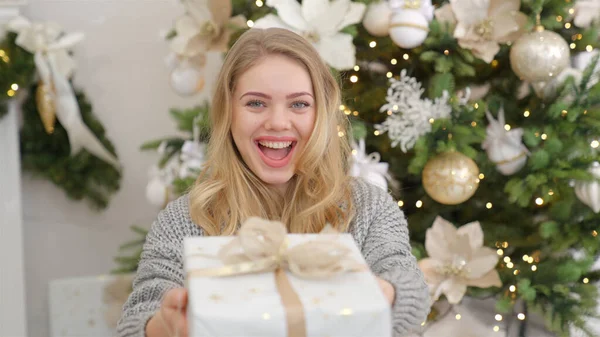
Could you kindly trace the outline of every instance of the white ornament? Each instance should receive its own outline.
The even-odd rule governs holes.
[[[367,9],[365,16],[362,22],[364,27],[371,35],[380,37],[388,35],[390,26],[390,22],[392,14],[389,4],[385,1],[381,1],[379,2],[370,4]]]
[[[600,0],[576,0],[574,7],[574,18],[573,22],[575,26],[583,28],[589,28],[593,23],[597,23],[600,19]]]
[[[432,21],[434,16],[435,8],[432,4],[432,0],[389,0],[389,5],[393,12],[397,12],[405,10],[417,10],[424,15],[428,22]]]
[[[161,179],[157,176],[150,180],[146,187],[146,198],[151,205],[158,207],[164,207],[169,200],[169,186]]]
[[[422,44],[425,40],[429,32],[429,23],[423,14],[419,10],[406,9],[401,11],[394,13],[391,18],[389,35],[395,44],[404,49],[412,49]]]
[[[373,184],[387,191],[388,186],[387,181],[389,164],[384,162],[380,162],[380,154],[376,152],[366,155],[366,147],[364,139],[360,139],[358,146],[354,141],[352,145],[353,151],[353,157],[351,158],[352,164],[350,172],[350,175],[356,177],[361,177]]]
[[[488,136],[482,144],[482,148],[486,151],[491,162],[495,163],[498,171],[504,175],[511,175],[523,168],[527,160],[528,150],[522,142],[523,129],[519,128],[514,128],[509,131],[504,130],[505,122],[504,110],[500,108],[498,120],[495,120],[491,114],[486,111],[486,114],[489,124],[486,130]]]
[[[205,144],[201,143],[199,138],[200,132],[198,123],[200,116],[194,117],[193,126],[193,140],[185,141],[181,149],[180,159],[181,165],[179,173],[179,177],[182,178],[192,177],[194,178],[198,175],[205,160],[204,153],[205,155]]]
[[[290,30],[307,38],[313,45],[327,64],[338,70],[345,70],[353,68],[356,64],[355,49],[353,38],[350,34],[339,32],[346,27],[361,22],[366,8],[365,4],[344,0],[333,1],[325,0],[302,1],[302,5],[295,0],[266,0],[267,6],[277,9],[277,15],[268,14],[255,22],[253,28],[267,28],[276,27]]]
[[[596,213],[600,213],[600,183],[597,181],[579,181],[575,183],[574,191],[576,195],[580,200],[583,203],[588,206]],[[588,171],[597,179],[600,179],[600,163],[594,162]]]
[[[387,91],[387,103],[380,108],[380,112],[387,112],[391,113],[382,124],[375,125],[375,128],[382,133],[387,132],[390,139],[392,141],[391,146],[394,147],[400,144],[401,150],[406,152],[414,146],[418,138],[431,131],[431,124],[430,119],[437,119],[450,117],[452,110],[448,103],[449,96],[447,92],[444,92],[443,96],[434,100],[426,99],[421,99],[424,90],[416,79],[406,75],[406,70],[403,69],[398,80],[394,78],[390,79],[390,86]]]
[[[183,96],[190,96],[199,93],[203,89],[205,82],[203,69],[192,66],[189,62],[184,61],[177,66],[171,73],[170,80],[171,85],[174,91]]]

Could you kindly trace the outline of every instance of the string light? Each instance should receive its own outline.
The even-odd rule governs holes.
[[[485,176],[483,173],[480,173],[478,177],[478,178],[482,180],[483,178],[484,180]]]
[[[509,124],[506,124],[504,127],[504,128],[506,131],[510,131],[511,127]]]
[[[544,140],[548,139],[547,138],[547,136],[545,133],[541,135],[541,139]]]
[[[586,51],[588,52],[592,52],[593,51],[593,47],[591,45],[587,45],[586,47]]]
[[[443,54],[444,52],[444,55],[448,56],[446,55],[449,55],[449,50],[445,49],[447,50],[444,50]]]
[[[250,28],[252,28],[254,26],[254,22],[252,20],[248,20],[247,22],[247,26]]]
[[[479,107],[479,104],[478,103],[474,103],[473,107],[476,109],[480,108]]]
[[[423,204],[424,203],[420,200],[419,199],[416,203],[416,207],[419,208],[421,208]]]
[[[398,200],[398,205],[399,207],[403,207],[404,205],[404,203],[401,199],[399,202]]]
[[[498,67],[499,63],[499,61],[494,59],[491,63],[491,66],[494,68]]]
[[[392,107],[394,111],[396,111],[400,108],[399,107],[398,105],[393,105],[393,107]]]
[[[388,77],[386,78],[391,78],[393,76],[392,72],[387,72],[386,76]]]
[[[531,268],[532,271],[536,271],[537,270],[537,266],[536,265],[532,265]]]
[[[506,241],[502,243],[502,248],[506,249],[507,247],[508,249],[508,244],[509,246],[508,241],[507,243]]]
[[[338,135],[340,137],[342,137],[346,134],[344,132],[340,131],[339,130]]]
[[[514,270],[513,274],[515,275],[515,276],[519,274],[521,272],[518,270]]]
[[[339,109],[341,110],[345,110],[346,109],[345,105],[340,105]]]
[[[430,118],[429,121],[430,124],[433,124],[435,122],[434,118]]]
[[[564,117],[568,114],[568,111],[566,110],[562,110],[561,112],[561,116]]]
[[[576,48],[576,44],[575,43],[571,43],[570,46],[571,49],[575,49]]]
[[[345,109],[347,110],[344,110],[344,114],[349,115],[351,114],[351,111],[349,109]]]
[[[497,252],[498,255],[501,256],[502,256],[504,252],[503,251],[502,249],[498,249]]]
[[[543,205],[544,202],[543,199],[538,197],[537,199],[536,197],[535,203],[540,206]]]
[[[563,17],[559,15],[556,17],[556,21],[558,22],[562,22],[563,18]]]
[[[502,315],[498,314],[495,315],[495,320],[498,321],[502,321]]]
[[[530,116],[530,112],[529,110],[525,110],[523,114],[526,118]]]
[[[592,236],[595,237],[598,235],[598,232],[595,230],[592,231]]]
[[[509,262],[506,264],[507,268],[512,269],[514,266],[515,265],[511,262]]]
[[[15,91],[11,89],[7,91],[7,94],[9,97],[13,97],[15,95]]]
[[[371,41],[369,44],[370,47],[372,48],[376,47],[377,44],[376,41]]]
[[[394,65],[398,64],[397,63],[397,58],[396,60],[395,58],[391,60],[391,64]]]
[[[578,35],[577,33],[577,40],[582,40],[583,36],[580,32]]]
[[[533,263],[534,262],[534,258],[533,257],[529,257],[527,261],[529,264]]]
[[[590,145],[593,148],[598,148],[600,146],[600,142],[597,140],[593,140]]]
[[[2,57],[6,56],[6,54],[4,50],[0,49],[0,57]]]
[[[564,26],[565,28],[566,29],[570,29],[571,27],[571,23],[567,22],[567,24],[566,22]]]
[[[525,314],[521,313],[520,312],[517,316],[518,319],[521,320],[525,320]]]
[[[522,259],[524,260],[522,261],[526,261],[524,262],[528,261],[529,257],[527,254],[524,254]]]
[[[16,91],[20,88],[19,87],[17,83],[13,83],[11,86],[11,89],[15,91]]]
[[[494,332],[499,332],[500,329],[499,326],[494,326],[493,329]]]
[[[355,70],[353,71],[359,71],[360,69],[361,68],[357,65],[355,65],[353,69]]]
[[[516,287],[515,285],[511,285],[509,288],[510,293],[511,292],[515,292],[516,291]]]
[[[478,124],[474,121],[472,121],[471,124],[472,127],[476,127],[477,125]]]
[[[358,116],[359,114],[359,112],[358,111],[354,111],[352,114],[354,115],[352,116]]]
[[[455,320],[460,320],[461,319],[461,315],[460,314],[456,314],[455,318],[457,319]]]
[[[584,284],[588,284],[589,283],[589,279],[588,278],[584,278],[583,281]]]
[[[405,54],[407,53],[403,54],[403,59],[405,60],[409,60],[409,54]]]
[[[375,136],[377,136],[381,133],[377,130],[375,130],[374,133]]]
[[[549,190],[548,194],[549,196],[553,196],[554,194],[553,190]]]
[[[354,149],[351,151],[353,156],[354,155],[355,155],[359,152],[355,149]]]
[[[426,322],[422,322],[421,325],[421,326],[425,326]]]
[[[568,12],[570,13],[568,14],[574,14],[575,11],[574,8],[570,8]]]
[[[356,83],[358,81],[358,77],[356,75],[352,75],[350,78],[350,80],[352,83]]]
[[[486,208],[488,209],[491,209],[493,206],[491,202],[489,202],[486,204]]]
[[[387,115],[391,116],[392,115],[392,111],[390,110],[388,110],[387,113]]]
[[[259,0],[257,0],[255,3],[257,7],[262,7],[263,5],[263,1]]]

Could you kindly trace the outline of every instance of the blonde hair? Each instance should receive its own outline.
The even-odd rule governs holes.
[[[338,83],[316,51],[303,37],[285,29],[272,28],[268,29],[252,29],[244,33],[235,43],[226,56],[216,83],[210,115],[212,128],[207,150],[207,158],[203,172],[189,193],[191,218],[204,230],[205,235],[232,235],[246,218],[257,216],[283,222],[291,233],[317,233],[328,223],[340,231],[346,231],[353,213],[353,207],[348,168],[351,151],[348,138],[338,136],[339,127],[345,132],[349,131],[347,117],[339,110],[341,95]],[[283,198],[274,188],[262,182],[245,164],[235,146],[230,130],[232,122],[232,97],[237,79],[246,71],[269,55],[284,55],[302,64],[311,76],[315,98],[316,116],[314,129],[303,151],[299,154],[295,173]]]

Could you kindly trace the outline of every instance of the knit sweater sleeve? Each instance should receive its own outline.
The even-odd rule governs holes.
[[[409,238],[409,233],[405,216],[391,196],[386,191],[364,182],[360,184],[363,191],[362,195],[367,214],[363,217],[369,221],[363,243],[363,253],[374,274],[392,284],[395,290],[395,299],[392,310],[394,337],[404,336],[409,333],[418,331],[428,315],[430,308],[430,300],[427,285],[412,253]]]
[[[117,327],[117,337],[144,337],[146,324],[159,308],[164,294],[170,289],[184,286],[183,266],[181,248],[183,237],[182,229],[183,225],[182,220],[186,215],[187,209],[186,200],[176,200],[159,213],[158,217],[147,234],[146,239],[138,266],[138,270],[133,282],[133,290],[123,308],[123,312]]]

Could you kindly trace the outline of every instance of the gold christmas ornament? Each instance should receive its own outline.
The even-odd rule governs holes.
[[[46,132],[49,134],[53,134],[56,120],[56,109],[53,98],[52,87],[40,81],[36,91],[36,103],[39,114]]]
[[[452,205],[459,204],[467,200],[474,195],[478,187],[479,181],[479,168],[473,160],[461,153],[455,151],[451,151],[439,155],[429,160],[424,169],[422,175],[422,180],[424,188],[430,197],[441,204]]]
[[[537,26],[533,32],[524,35],[517,40],[511,48],[510,55],[511,66],[514,72],[523,80],[531,83],[548,81],[559,75],[563,70],[569,66],[570,60],[570,50],[566,41],[558,34],[554,32],[546,30],[541,26]]]

